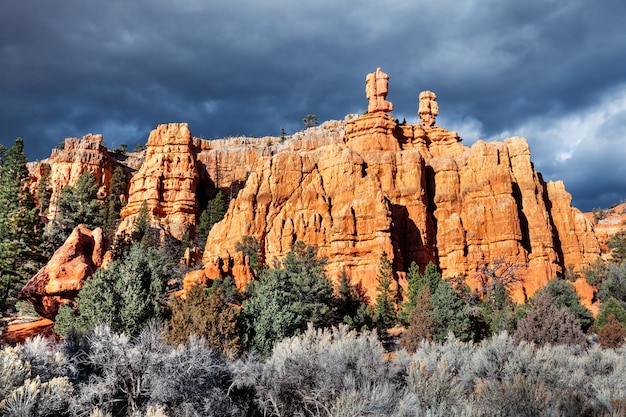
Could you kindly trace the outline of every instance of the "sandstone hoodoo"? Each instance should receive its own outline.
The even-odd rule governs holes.
[[[471,287],[476,288],[482,283],[481,274],[498,265],[514,270],[520,281],[513,291],[515,300],[523,301],[551,279],[571,266],[578,272],[599,257],[599,246],[589,221],[571,204],[571,197],[559,183],[546,183],[533,167],[527,142],[522,138],[509,138],[500,143],[479,141],[470,147],[463,146],[458,135],[434,124],[439,111],[435,93],[426,90],[419,95],[418,115],[422,124],[398,124],[388,112],[394,108],[387,100],[388,76],[379,69],[366,77],[366,95],[369,100],[368,113],[346,123],[343,138],[314,149],[282,150],[256,165],[244,187],[231,204],[224,220],[212,229],[205,248],[204,262],[214,264],[218,257],[224,266],[232,265],[237,243],[243,235],[259,239],[265,260],[283,257],[297,240],[317,246],[319,254],[328,258],[327,271],[334,278],[343,270],[356,282],[362,282],[371,298],[375,296],[378,262],[383,251],[389,254],[401,286],[404,272],[413,261],[424,267],[430,260],[439,265],[445,277],[464,276]]]
[[[161,228],[166,233],[178,239],[182,239],[183,235],[195,225],[195,221],[198,214],[196,190],[199,180],[199,175],[194,157],[193,146],[193,140],[187,124],[169,124],[160,126],[151,132],[146,148],[146,160],[131,180],[129,190],[128,204],[124,207],[121,213],[124,220],[119,228],[132,230],[132,222],[140,210],[145,200],[153,223]]]
[[[515,137],[499,142],[478,141],[468,148],[457,133],[436,125],[439,108],[435,92],[423,91],[417,97],[417,124],[399,123],[392,115],[393,104],[387,100],[389,76],[379,68],[366,77],[367,114],[347,116],[344,121],[330,121],[284,138],[233,138],[209,141],[193,137],[186,123],[162,124],[151,132],[144,152],[113,154],[104,147],[102,137],[90,135],[82,139],[67,139],[62,150],[55,150],[49,160],[53,188],[57,193],[86,171],[92,172],[106,195],[114,166],[121,165],[131,179],[118,233],[131,231],[145,201],[151,226],[178,239],[193,237],[201,211],[220,190],[229,204],[224,219],[210,230],[202,258],[203,269],[188,276],[184,284],[205,283],[230,274],[241,289],[253,278],[250,260],[237,248],[246,235],[259,242],[259,258],[271,262],[286,255],[298,240],[317,247],[319,255],[327,258],[326,271],[332,279],[344,272],[364,287],[372,301],[376,294],[376,277],[382,252],[386,252],[393,264],[398,285],[406,285],[404,273],[413,261],[423,268],[431,261],[440,266],[444,277],[463,277],[474,290],[485,283],[485,274],[497,275],[513,271],[518,281],[511,294],[520,303],[566,269],[581,271],[596,260],[601,252],[590,221],[571,204],[571,198],[561,182],[547,183],[533,167],[526,139]],[[23,296],[34,302],[43,316],[53,317],[59,304],[70,301],[87,277],[98,266],[90,248],[101,244],[77,244],[77,240],[95,240],[99,232],[77,231],[23,291]],[[590,295],[583,301],[590,306],[593,295],[582,280],[575,285],[579,293]],[[42,168],[33,168],[34,188],[41,177]]]

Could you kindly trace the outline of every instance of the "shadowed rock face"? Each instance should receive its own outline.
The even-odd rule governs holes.
[[[53,320],[62,304],[70,303],[82,287],[86,279],[90,276],[102,265],[104,250],[102,230],[98,228],[92,232],[83,225],[79,225],[75,228],[66,241],[54,254],[50,260],[26,285],[19,293],[18,298],[26,300],[33,304],[37,313],[46,318]]]

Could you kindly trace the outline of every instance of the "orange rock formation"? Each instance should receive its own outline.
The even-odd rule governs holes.
[[[433,126],[438,110],[435,93],[420,93],[419,115],[422,125],[399,125],[385,112],[393,107],[380,104],[387,92],[387,80],[378,69],[366,79],[366,94],[371,103],[367,114],[346,123],[343,140],[312,149],[284,150],[257,164],[241,192],[231,204],[225,219],[214,227],[209,236],[204,255],[204,264],[233,264],[236,243],[245,235],[255,236],[261,243],[266,260],[284,256],[298,239],[317,246],[320,255],[328,257],[327,272],[335,278],[342,270],[364,285],[370,297],[374,297],[379,258],[384,250],[389,254],[402,286],[402,274],[413,261],[423,267],[432,260],[439,265],[445,277],[465,276],[470,287],[478,287],[480,270],[500,259],[522,279],[512,295],[521,302],[571,264],[579,270],[598,258],[599,247],[590,224],[579,211],[571,206],[571,197],[558,182],[546,184],[532,166],[528,145],[523,138],[511,138],[501,142],[486,143],[481,140],[469,148],[462,145],[456,132]]]
[[[50,158],[39,163],[36,168],[32,168],[32,176],[31,191],[35,191],[44,173],[44,163],[50,166],[49,186],[51,190],[49,217],[54,218],[57,210],[55,204],[63,188],[69,185],[75,185],[81,175],[86,172],[91,172],[100,186],[99,195],[107,195],[114,167],[114,162],[109,156],[107,149],[104,144],[102,135],[95,135],[89,134],[81,138],[65,138],[63,149],[56,148],[52,150]]]
[[[132,224],[145,200],[147,204],[153,226],[161,228],[165,232],[178,239],[182,239],[185,233],[194,228],[198,211],[197,198],[195,193],[199,180],[199,176],[193,151],[194,147],[193,140],[187,124],[169,124],[160,126],[151,132],[146,148],[146,157],[144,163],[131,180],[129,190],[128,204],[124,207],[121,213],[124,220],[119,228],[132,230]]]
[[[90,276],[102,265],[104,249],[102,230],[98,228],[92,231],[82,225],[75,228],[66,241],[54,254],[50,260],[26,285],[19,293],[18,298],[27,300],[33,304],[37,313],[46,318],[53,320],[62,304],[71,302],[82,287],[86,279]]]
[[[604,257],[610,257],[611,250],[608,246],[607,243],[612,236],[622,231],[626,230],[626,203],[622,203],[609,209],[602,210],[600,209],[594,209],[595,212],[585,213],[585,217],[591,222],[593,222],[594,232],[600,243],[602,251]]]
[[[389,77],[386,73],[382,72],[380,68],[377,68],[376,72],[367,75],[366,80],[366,95],[369,101],[368,108],[368,113],[383,112],[388,112],[393,110],[393,106],[391,102],[385,100],[388,93],[388,83]]]
[[[147,202],[153,226],[180,239],[189,231],[192,235],[202,206],[221,189],[230,204],[224,220],[212,227],[203,256],[204,270],[189,275],[184,284],[207,283],[220,276],[231,275],[241,289],[253,278],[247,259],[235,249],[244,236],[254,236],[261,244],[261,257],[269,263],[284,256],[298,239],[318,247],[319,254],[328,258],[327,271],[332,278],[344,271],[363,285],[372,300],[376,293],[376,275],[381,254],[386,251],[391,259],[400,285],[405,285],[403,273],[413,261],[424,267],[431,260],[441,267],[444,277],[465,276],[470,287],[480,286],[480,272],[502,262],[522,279],[512,295],[520,302],[572,264],[579,271],[599,257],[599,246],[590,223],[571,203],[571,197],[560,182],[546,184],[531,164],[529,146],[523,138],[510,138],[500,142],[477,142],[470,147],[463,146],[459,135],[434,124],[439,111],[434,92],[422,91],[418,108],[419,124],[398,124],[389,113],[394,106],[386,100],[389,77],[379,69],[365,78],[369,113],[323,124],[287,138],[235,138],[212,141],[193,138],[186,123],[159,125],[149,136],[143,164],[128,165],[128,170],[138,169],[130,181],[128,204],[124,207],[119,232],[131,230],[143,201]],[[40,310],[49,317],[78,290],[86,275],[72,272],[73,256],[58,254],[23,291],[24,296],[40,304]],[[110,170],[100,137],[66,141],[67,153],[53,152],[53,176],[60,187],[85,170],[98,167],[105,190]],[[78,270],[92,271],[97,265],[89,249],[84,249]],[[61,253],[80,250],[62,248]]]

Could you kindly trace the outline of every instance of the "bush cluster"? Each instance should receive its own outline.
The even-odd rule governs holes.
[[[209,347],[204,339],[193,336],[178,345],[168,344],[163,328],[150,326],[133,338],[113,331],[107,326],[99,326],[82,335],[71,333],[63,343],[53,343],[40,338],[29,340],[24,345],[0,349],[0,416],[40,415],[45,416],[352,416],[602,416],[623,415],[626,396],[626,350],[562,345],[539,346],[528,342],[517,343],[505,330],[479,344],[463,342],[451,335],[445,341],[420,343],[411,355],[402,349],[391,359],[385,352],[375,332],[359,333],[343,325],[323,330],[310,327],[302,334],[279,342],[266,359],[250,356],[234,360]]]

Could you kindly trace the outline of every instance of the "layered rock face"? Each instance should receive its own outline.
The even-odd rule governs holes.
[[[285,148],[286,144],[281,144],[279,138],[270,137],[260,138],[249,138],[241,137],[211,141],[192,137],[187,123],[172,123],[165,125],[160,125],[151,132],[146,147],[145,160],[130,181],[128,203],[121,212],[122,220],[117,232],[131,231],[134,223],[144,201],[146,202],[152,226],[178,239],[182,239],[187,232],[193,234],[201,208],[221,190],[228,201],[238,194],[256,164],[270,158],[277,148]]]
[[[63,149],[56,148],[52,150],[51,157],[31,168],[32,181],[31,186],[33,193],[37,188],[45,171],[45,164],[50,166],[50,174],[48,186],[52,190],[50,201],[49,217],[53,219],[56,214],[56,202],[62,189],[69,185],[75,185],[81,175],[86,172],[91,172],[100,186],[99,195],[107,195],[114,167],[114,161],[110,157],[104,144],[102,135],[94,135],[90,134],[81,138],[65,138]]]
[[[246,234],[260,240],[264,259],[270,260],[284,256],[298,240],[317,246],[319,254],[328,258],[327,271],[334,278],[343,270],[363,285],[372,300],[376,293],[376,274],[381,253],[386,251],[393,262],[399,283],[403,285],[403,272],[413,261],[423,267],[432,260],[439,265],[445,277],[464,276],[472,288],[480,286],[480,272],[500,264],[513,271],[521,280],[512,293],[520,303],[570,265],[579,271],[599,256],[599,247],[590,224],[579,211],[571,206],[571,197],[558,182],[546,184],[532,166],[528,144],[521,137],[490,143],[479,141],[469,148],[462,145],[458,134],[434,125],[439,110],[434,92],[420,94],[419,114],[422,125],[398,124],[388,112],[393,106],[384,104],[387,91],[385,74],[378,70],[366,78],[366,92],[370,102],[368,114],[346,123],[343,140],[314,149],[283,150],[256,165],[241,192],[231,204],[224,220],[213,228],[208,238],[203,259],[206,265],[220,265],[223,273],[233,273],[227,265],[234,265],[235,246]],[[215,275],[216,268],[207,268],[207,275]]]
[[[594,212],[584,213],[586,218],[593,224],[594,232],[599,241],[603,255],[609,259],[611,250],[607,244],[610,238],[616,234],[625,230],[626,230],[626,203],[622,203],[609,209],[604,210],[598,209],[594,209]]]
[[[391,258],[399,285],[405,285],[404,273],[413,261],[424,267],[432,260],[442,269],[444,277],[464,276],[471,288],[479,288],[484,271],[502,265],[508,271],[513,271],[520,280],[512,295],[520,303],[570,265],[579,271],[597,259],[600,250],[590,222],[574,207],[562,183],[545,183],[532,166],[528,144],[521,137],[488,143],[480,141],[467,148],[458,134],[435,125],[439,109],[434,92],[426,91],[419,94],[418,113],[421,124],[398,123],[389,113],[394,107],[387,99],[389,77],[379,69],[366,77],[367,114],[329,122],[285,138],[237,138],[209,141],[192,137],[187,123],[162,124],[150,133],[144,156],[123,162],[133,174],[118,233],[131,231],[144,200],[153,226],[178,239],[193,233],[202,206],[221,189],[230,204],[225,218],[210,231],[203,257],[204,269],[188,276],[184,284],[205,283],[220,276],[231,275],[241,290],[253,278],[248,259],[235,249],[244,236],[256,237],[261,245],[261,258],[269,264],[287,254],[297,240],[317,246],[319,255],[328,258],[327,271],[332,279],[344,271],[363,286],[373,301],[376,294],[376,276],[383,251]],[[23,296],[40,304],[43,316],[53,317],[59,304],[71,299],[91,272],[99,266],[92,258],[88,243],[79,267],[65,267],[81,256],[61,255],[40,272]],[[114,161],[97,135],[81,139],[66,139],[64,151],[54,151],[48,163],[52,166],[52,181],[57,192],[89,169],[107,191]],[[576,287],[581,294],[589,290],[581,284]],[[75,253],[77,249],[64,249],[62,253]],[[84,274],[66,271],[84,269]]]
[[[99,228],[91,231],[82,225],[75,228],[66,241],[54,254],[50,260],[26,285],[19,293],[18,298],[27,300],[33,304],[37,313],[46,318],[54,320],[60,306],[72,301],[84,284],[86,279],[90,276],[102,265],[104,253],[103,231]]]
[[[123,220],[118,229],[131,231],[135,220],[145,200],[152,225],[159,228],[164,232],[178,239],[182,239],[185,234],[195,226],[198,210],[196,190],[199,180],[199,175],[194,157],[194,142],[187,124],[183,123],[179,124],[173,124],[161,125],[151,132],[146,147],[146,154],[145,161],[130,182],[128,202],[121,212]]]

